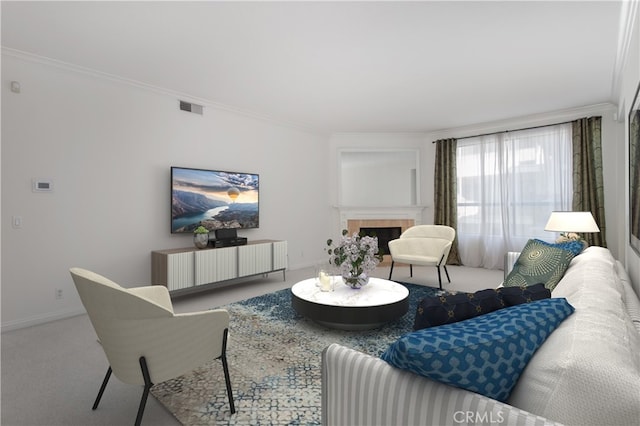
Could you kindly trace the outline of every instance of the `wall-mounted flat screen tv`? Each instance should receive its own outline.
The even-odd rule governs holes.
[[[203,226],[211,231],[228,228],[246,229],[259,227],[259,174],[176,167],[171,167],[171,233],[191,233],[199,226]]]

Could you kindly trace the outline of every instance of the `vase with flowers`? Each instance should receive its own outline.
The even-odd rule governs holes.
[[[369,275],[383,259],[383,254],[382,250],[378,248],[378,238],[355,233],[349,237],[347,230],[342,230],[342,238],[338,244],[334,246],[332,239],[327,240],[329,259],[329,263],[339,268],[342,277],[345,284],[354,289],[360,289],[369,282]]]

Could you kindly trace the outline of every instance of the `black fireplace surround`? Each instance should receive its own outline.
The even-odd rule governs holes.
[[[360,234],[364,235],[378,238],[378,248],[383,250],[383,254],[389,254],[389,249],[388,245],[389,241],[399,238],[402,232],[401,227],[360,227]]]

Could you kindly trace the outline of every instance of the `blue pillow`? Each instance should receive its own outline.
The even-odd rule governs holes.
[[[562,278],[571,261],[575,256],[572,252],[552,246],[535,239],[530,239],[522,250],[511,271],[506,278],[504,282],[504,287],[531,285],[538,283],[544,283],[545,287],[552,291],[557,285]]]
[[[550,298],[506,308],[463,321],[425,329],[406,334],[394,342],[380,357],[393,366],[451,385],[478,393],[503,402],[508,398],[522,372],[537,349],[564,319],[573,313],[574,309],[564,298]]]
[[[415,330],[452,323],[468,319],[504,308],[506,306],[500,294],[495,289],[487,289],[472,293],[465,293],[447,294],[423,298],[418,304],[413,329]]]
[[[496,289],[496,290],[501,296],[505,306],[513,306],[538,300],[549,298],[551,297],[551,291],[545,287],[544,283],[539,283],[527,286],[521,286],[503,287]]]
[[[423,298],[418,304],[413,330],[442,325],[468,319],[507,307],[551,297],[551,291],[545,287],[543,282],[529,286],[516,286],[481,290],[474,293],[463,293],[447,294]]]
[[[534,240],[538,242],[547,246],[554,247],[561,249],[566,250],[572,253],[576,256],[580,254],[584,250],[585,246],[584,242],[576,240],[569,241],[558,243],[550,243],[537,239]]]

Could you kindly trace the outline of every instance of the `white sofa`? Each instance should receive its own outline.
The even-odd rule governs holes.
[[[322,355],[322,421],[324,425],[458,425],[462,424],[519,425],[565,424],[570,425],[640,425],[640,302],[622,265],[613,258],[608,250],[600,247],[590,247],[573,259],[562,279],[552,293],[552,297],[565,297],[576,311],[561,323],[536,352],[523,372],[508,400],[504,403],[395,368],[378,358],[335,344],[326,348]]]

